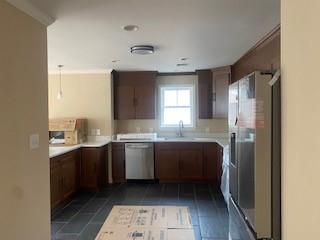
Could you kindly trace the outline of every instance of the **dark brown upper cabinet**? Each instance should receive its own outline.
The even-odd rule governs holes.
[[[198,80],[198,107],[199,119],[226,118],[228,117],[228,91],[231,75],[231,66],[212,69],[202,70],[197,70]]]
[[[227,66],[225,67],[216,68],[212,70],[213,84],[213,118],[221,119],[228,118],[228,98],[229,86],[231,79],[231,66]]]
[[[213,105],[212,100],[213,102],[212,96],[213,98],[213,88],[212,71],[210,70],[197,70],[198,80],[198,107],[199,119],[211,119],[213,115],[212,109],[213,110],[212,104]]]
[[[118,120],[137,119],[155,119],[156,96],[155,89],[155,85],[157,72],[151,71],[123,72],[113,71],[114,89],[114,118]]]

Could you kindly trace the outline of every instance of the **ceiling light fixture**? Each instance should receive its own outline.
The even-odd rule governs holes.
[[[149,54],[153,54],[154,52],[154,47],[149,45],[139,45],[131,47],[131,53],[134,54],[145,55]]]
[[[125,25],[127,26],[123,26],[123,29],[126,31],[138,31],[139,29],[140,28],[136,25]]]
[[[58,65],[59,71],[59,91],[57,97],[58,100],[61,100],[63,98],[62,85],[61,72],[61,68],[62,70],[63,65]]]
[[[176,66],[181,67],[189,65],[186,63],[178,63]]]

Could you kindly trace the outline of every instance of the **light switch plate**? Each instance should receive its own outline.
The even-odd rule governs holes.
[[[99,136],[101,135],[101,130],[100,129],[96,129],[96,135]]]
[[[39,134],[31,134],[29,137],[29,146],[30,150],[33,150],[39,148]]]

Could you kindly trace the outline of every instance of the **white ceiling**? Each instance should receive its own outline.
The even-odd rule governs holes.
[[[157,70],[161,72],[190,71],[233,64],[238,59],[266,34],[280,23],[280,0],[29,0],[33,5],[57,20],[48,27],[48,42],[49,70],[56,70],[58,64],[65,64],[65,70],[76,71],[104,71],[108,69],[135,70]],[[137,44],[147,44],[154,45],[156,49],[155,54],[146,56],[134,55],[130,54],[130,47]],[[138,25],[140,29],[135,32],[125,32],[122,27],[129,24]],[[177,67],[176,65],[184,56],[189,58],[187,67]],[[121,60],[117,63],[112,63],[112,60]]]

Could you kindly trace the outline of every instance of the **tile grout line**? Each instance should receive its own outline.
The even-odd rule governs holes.
[[[93,214],[93,215],[88,222],[82,229],[79,234],[79,238],[89,224],[97,224],[97,225],[100,223],[92,223],[93,218],[98,214],[101,209],[105,206],[110,199],[110,196],[109,196],[104,204],[99,208],[95,214]],[[111,194],[112,196],[112,192],[113,193],[117,190],[112,190]],[[96,193],[94,196],[95,196],[98,194]]]
[[[78,212],[73,215],[69,220],[69,221],[66,222],[54,235],[55,238],[58,233],[61,233],[61,230],[68,224],[79,214],[80,214],[81,210],[85,208],[95,197],[98,194],[96,193],[90,198],[89,198],[88,202],[81,207],[78,211]],[[84,227],[80,232],[81,233],[68,233],[70,234],[74,234],[80,236],[80,235],[85,228],[93,218],[96,214],[94,214],[87,224]],[[66,207],[70,205],[73,202],[71,201],[70,203],[66,205]],[[99,212],[103,205],[98,209],[97,213]],[[90,214],[89,212],[88,214]],[[66,235],[65,233],[64,235]]]

